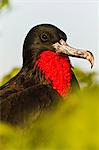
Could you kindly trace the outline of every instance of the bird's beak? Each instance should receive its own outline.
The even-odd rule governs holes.
[[[60,41],[54,44],[53,45],[54,49],[55,47],[56,53],[61,53],[65,54],[69,56],[81,58],[87,59],[90,63],[91,65],[91,69],[93,66],[94,62],[94,58],[93,54],[89,51],[88,50],[84,50],[73,48],[66,43],[62,38]]]

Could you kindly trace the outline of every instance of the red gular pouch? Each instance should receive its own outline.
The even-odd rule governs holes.
[[[38,59],[35,64],[36,65],[37,65],[40,70],[49,84],[51,84],[54,90],[55,90],[62,96],[67,96],[68,94],[71,90],[71,84],[72,74],[70,61],[68,57],[69,56],[63,55],[61,55],[51,51],[52,50],[45,50],[47,51],[43,51],[39,56]]]

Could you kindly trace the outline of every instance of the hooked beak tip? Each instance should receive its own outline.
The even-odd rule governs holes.
[[[91,70],[93,68],[94,62],[94,57],[92,53],[93,52],[87,51],[87,55],[86,59],[91,63]]]

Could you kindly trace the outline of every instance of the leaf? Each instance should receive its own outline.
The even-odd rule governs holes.
[[[0,9],[8,7],[9,3],[9,0],[0,0]]]

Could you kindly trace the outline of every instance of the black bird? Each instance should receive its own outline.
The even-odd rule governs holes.
[[[66,42],[67,38],[66,34],[55,26],[50,24],[41,24],[32,28],[27,35],[24,42],[23,49],[23,65],[21,71],[13,78],[5,84],[4,85],[0,87],[0,109],[1,115],[0,117],[1,121],[5,121],[14,124],[18,124],[22,123],[26,121],[29,115],[34,119],[45,109],[49,108],[54,105],[58,100],[64,96],[67,96],[77,89],[79,89],[79,85],[77,80],[72,70],[71,64],[68,56],[83,58],[89,60],[91,64],[92,67],[93,65],[94,58],[92,54],[92,53],[86,50],[81,50],[70,47]]]

